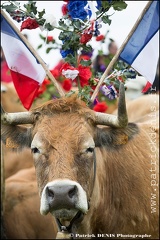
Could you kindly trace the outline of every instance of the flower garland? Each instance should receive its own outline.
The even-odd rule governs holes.
[[[55,17],[51,14],[46,14],[44,8],[41,12],[37,10],[36,1],[28,1],[28,3],[23,5],[25,11],[20,7],[20,3],[16,1],[9,1],[1,6],[4,9],[9,13],[12,18],[18,22],[22,22],[20,29],[21,32],[24,29],[34,29],[40,27],[40,29],[50,31],[56,29],[60,29],[59,40],[61,41],[61,45],[55,41],[54,37],[50,35],[46,37],[40,34],[40,38],[46,43],[47,48],[45,53],[49,53],[53,49],[59,49],[62,57],[62,60],[51,72],[54,76],[61,84],[67,94],[72,94],[75,87],[78,88],[78,94],[88,105],[90,102],[90,98],[102,74],[103,73],[94,73],[91,56],[92,58],[93,49],[90,43],[94,37],[97,42],[104,43],[106,37],[99,32],[103,24],[111,25],[111,21],[110,17],[107,13],[111,8],[116,11],[121,11],[127,7],[126,1],[75,1],[77,0],[72,1],[66,0],[62,7],[62,16],[57,24]],[[126,64],[119,61],[117,65],[116,65],[112,74],[106,78],[101,88],[93,107],[94,111],[100,111],[105,112],[107,109],[107,99],[112,100],[117,99],[119,86],[121,81],[125,82],[128,77],[132,78],[136,76],[136,73]],[[43,92],[43,95],[48,94],[49,98],[57,96],[53,86],[51,87],[47,78],[41,87],[37,97],[39,97]],[[44,47],[44,44],[40,44],[37,49]],[[52,88],[52,92],[48,91]]]

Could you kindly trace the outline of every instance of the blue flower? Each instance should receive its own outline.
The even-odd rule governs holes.
[[[65,58],[68,54],[72,54],[73,56],[73,50],[69,49],[70,50],[60,50],[60,52],[63,58]]]
[[[117,99],[117,92],[114,86],[112,85],[108,85],[110,86],[103,85],[100,89],[100,90],[102,93],[103,94],[111,100],[115,99],[116,97]]]
[[[107,67],[103,64],[100,65],[100,69],[103,73],[104,72],[106,68]]]
[[[69,14],[73,19],[78,18],[84,21],[87,17],[87,13],[85,9],[83,8],[87,5],[87,1],[69,1],[67,6]]]

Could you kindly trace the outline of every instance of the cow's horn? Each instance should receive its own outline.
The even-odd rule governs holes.
[[[119,93],[118,111],[118,116],[113,116],[115,115],[108,114],[97,112],[95,114],[95,120],[96,124],[105,125],[114,127],[123,128],[127,126],[128,122],[127,112],[126,108],[125,97],[125,91],[124,84],[122,83],[120,84]]]
[[[33,121],[33,117],[31,117],[31,113],[29,112],[22,112],[12,113],[8,113],[3,110],[2,105],[1,108],[1,118],[2,124],[9,125],[27,124],[32,124],[34,120]]]

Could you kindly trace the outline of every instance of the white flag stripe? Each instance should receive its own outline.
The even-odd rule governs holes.
[[[156,72],[159,55],[159,30],[139,54],[132,64],[132,67],[142,75],[151,83],[153,83],[155,79]],[[157,47],[158,45],[158,49]]]
[[[3,51],[5,52],[5,55],[9,68],[13,70],[14,71],[29,77],[32,79],[33,79],[39,83],[40,84],[42,83],[44,79],[46,74],[44,70],[41,65],[37,63],[36,59],[28,49],[23,43],[23,42],[9,35],[2,32],[1,35],[1,43],[3,47]],[[11,47],[9,46],[10,44],[11,46]],[[36,69],[35,67],[36,65]]]

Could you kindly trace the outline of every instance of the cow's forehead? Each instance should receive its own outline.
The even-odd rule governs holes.
[[[61,115],[51,116],[53,117],[44,116],[43,118],[40,122],[38,121],[37,125],[34,130],[33,133],[34,137],[33,138],[32,145],[35,141],[38,146],[36,147],[41,147],[41,144],[45,142],[47,143],[56,144],[60,144],[68,142],[68,143],[79,144],[81,148],[94,147],[94,143],[92,134],[93,132],[91,129],[90,125],[88,124],[84,118],[78,117],[74,114],[70,114],[68,117],[66,114],[59,114]]]

